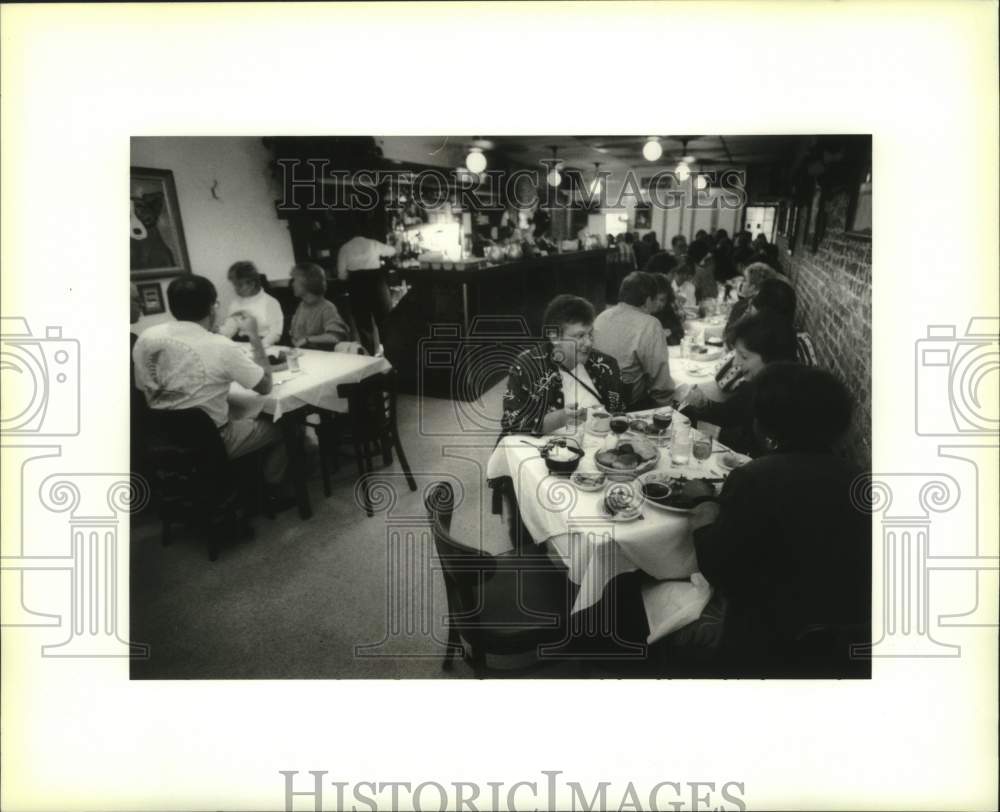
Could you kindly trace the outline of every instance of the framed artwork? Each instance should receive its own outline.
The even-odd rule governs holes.
[[[637,203],[634,212],[634,229],[637,230],[651,229],[652,209],[651,203],[646,202],[644,203]]]
[[[142,311],[143,315],[150,316],[164,313],[166,310],[161,286],[159,282],[147,282],[145,283],[137,283],[136,287],[139,293]]]
[[[846,224],[846,234],[871,239],[872,235],[872,173],[870,164],[860,175],[852,189],[847,211]]]
[[[790,203],[788,206],[785,235],[787,242],[787,250],[789,255],[794,254],[801,220],[800,213],[800,207]]]
[[[172,171],[139,167],[130,167],[130,271],[132,279],[174,276],[191,272],[174,179]]]

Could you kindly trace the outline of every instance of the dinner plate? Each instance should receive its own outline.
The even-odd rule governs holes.
[[[664,482],[670,479],[678,478],[662,472],[647,472],[646,474],[638,478],[639,488],[639,493],[644,498],[644,503],[662,511],[680,514],[689,514],[693,512],[693,507],[686,508],[668,505],[660,503],[646,496],[642,491],[642,487],[646,482],[653,481]]]
[[[710,371],[706,369],[692,365],[684,366],[684,372],[693,377],[705,377],[709,375]]]
[[[576,479],[581,472],[575,472],[571,478],[573,485],[581,491],[586,492],[596,492],[601,490],[607,485],[607,477],[601,472],[583,472],[582,473],[583,476],[595,476],[599,473],[603,476],[602,481],[598,484],[585,485]]]
[[[730,451],[719,455],[718,463],[719,467],[725,471],[731,471],[746,464],[752,460],[749,456]],[[731,456],[737,458],[740,460],[737,464],[731,465],[725,460]]]

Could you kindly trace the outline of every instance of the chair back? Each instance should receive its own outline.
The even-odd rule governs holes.
[[[492,555],[464,544],[453,537],[450,531],[454,502],[454,490],[450,483],[442,481],[432,486],[425,497],[425,504],[430,522],[438,558],[442,568],[450,614],[453,619],[460,614],[474,611],[479,605],[479,592],[483,583],[494,575],[496,563]]]
[[[177,410],[150,409],[147,415],[150,428],[148,453],[155,477],[164,497],[170,500],[198,501],[207,503],[218,502],[230,496],[235,490],[229,458],[218,429],[207,413],[197,407]]]
[[[338,385],[338,395],[348,401],[353,437],[359,442],[380,440],[385,437],[395,435],[397,422],[397,373],[394,368],[386,372],[370,376],[357,383]]]

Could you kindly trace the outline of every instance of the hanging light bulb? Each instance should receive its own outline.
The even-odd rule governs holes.
[[[487,164],[487,159],[480,148],[471,148],[466,157],[465,164],[467,169],[471,172],[478,175],[485,171]]]
[[[662,146],[657,138],[650,138],[644,145],[642,149],[643,156],[646,160],[651,162],[659,160],[663,153],[663,150]]]
[[[548,184],[553,187],[559,187],[562,181],[562,175],[559,171],[559,164],[556,159],[557,148],[553,145],[551,148],[553,153],[552,164],[552,168],[547,175],[546,179]]]
[[[703,174],[699,173],[696,175],[695,184],[697,189],[701,191],[707,189],[709,185],[707,178]]]
[[[595,175],[589,187],[590,194],[592,198],[598,198],[602,189],[602,180],[599,173],[600,162],[595,162]]]
[[[691,174],[688,165],[682,161],[676,166],[675,171],[677,178],[682,182],[687,181]]]

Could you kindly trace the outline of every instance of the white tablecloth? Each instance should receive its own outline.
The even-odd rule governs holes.
[[[231,384],[229,399],[232,418],[255,417],[263,412],[278,420],[282,415],[307,405],[345,414],[348,409],[347,401],[336,394],[339,384],[356,383],[372,375],[386,371],[392,367],[384,358],[313,350],[302,350],[299,372],[281,371],[273,374],[274,386],[268,395],[260,395],[236,383]]]
[[[578,611],[594,604],[600,599],[606,585],[619,574],[639,569],[659,579],[686,578],[696,571],[697,566],[687,514],[669,513],[645,504],[641,520],[617,523],[608,519],[603,513],[603,490],[591,493],[580,491],[565,477],[551,477],[537,449],[524,444],[543,445],[544,439],[512,434],[504,438],[494,451],[488,463],[487,474],[489,478],[511,477],[523,522],[537,544],[548,543],[568,569],[569,578],[581,587],[572,611]],[[676,475],[722,477],[726,473],[719,466],[720,454],[713,454],[701,469],[694,460],[686,466],[672,465],[666,449],[661,449],[661,458],[656,469]],[[578,471],[596,471],[593,454],[603,446],[604,439],[582,435],[586,454],[581,460]]]
[[[714,379],[714,374],[721,362],[719,358],[704,362],[680,358],[680,346],[669,346],[669,359],[671,376],[678,388],[683,386],[698,385],[699,389],[703,391],[710,400],[721,400],[722,396]]]

